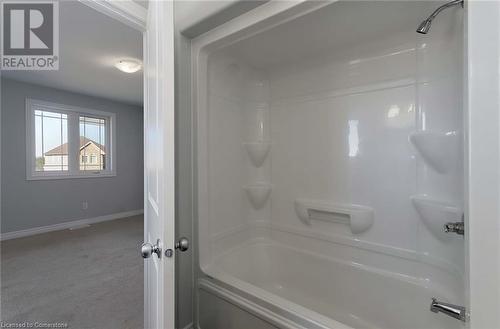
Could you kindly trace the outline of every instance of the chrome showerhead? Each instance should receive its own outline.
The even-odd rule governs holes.
[[[418,33],[423,34],[427,34],[430,29],[432,23],[432,19],[427,19],[421,23],[418,27],[416,31]]]
[[[454,0],[444,4],[436,9],[433,13],[420,24],[417,29],[416,32],[422,34],[427,34],[429,31],[433,20],[440,12],[449,7],[455,6],[460,4],[463,8],[463,1],[465,0]]]

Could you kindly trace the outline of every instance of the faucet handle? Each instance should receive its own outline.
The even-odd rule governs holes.
[[[465,228],[464,226],[464,222],[449,222],[444,225],[444,231],[447,233],[455,233],[460,235],[464,235]]]

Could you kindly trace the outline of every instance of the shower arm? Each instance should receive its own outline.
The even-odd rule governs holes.
[[[426,21],[431,20],[433,20],[440,12],[449,7],[451,7],[460,4],[462,7],[463,9],[464,4],[464,0],[455,0],[451,1],[442,5],[435,10],[426,20]]]
[[[423,21],[421,23],[418,27],[416,31],[418,33],[423,34],[427,34],[429,31],[431,27],[432,22],[439,14],[441,12],[447,8],[458,5],[460,4],[463,9],[464,4],[464,0],[454,0],[440,6],[429,16]]]

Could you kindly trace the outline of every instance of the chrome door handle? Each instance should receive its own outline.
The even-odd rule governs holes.
[[[155,245],[151,245],[150,243],[143,243],[141,247],[141,254],[144,259],[149,258],[150,258],[153,253],[155,253],[159,259],[161,256],[160,240],[158,238],[157,241]]]
[[[189,248],[189,240],[185,237],[181,237],[175,244],[175,249],[177,249],[181,251],[182,252],[187,251]]]

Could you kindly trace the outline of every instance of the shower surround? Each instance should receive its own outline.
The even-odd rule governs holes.
[[[240,22],[231,22],[194,41],[193,61],[197,141],[197,226],[199,271],[197,283],[198,321],[201,328],[237,328],[240,320],[253,321],[253,328],[458,328],[464,325],[458,320],[428,311],[432,298],[459,305],[464,305],[464,242],[462,236],[444,231],[445,223],[461,221],[464,207],[462,71],[463,25],[461,9],[457,7],[441,13],[427,36],[415,33],[416,26],[440,3],[412,1],[398,2],[339,1],[334,3],[316,2],[269,4],[239,18]]]

